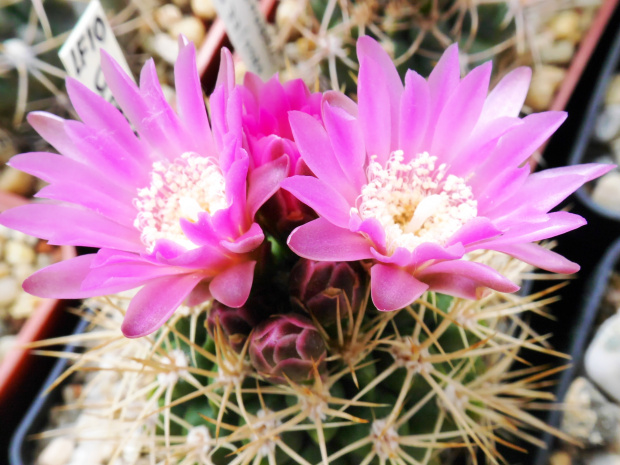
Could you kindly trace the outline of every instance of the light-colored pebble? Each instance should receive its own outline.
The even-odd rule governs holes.
[[[11,271],[10,267],[5,263],[4,262],[0,262],[0,278],[10,275]]]
[[[172,38],[177,39],[180,34],[183,34],[188,40],[193,42],[197,48],[203,41],[206,34],[206,30],[204,25],[200,19],[192,16],[185,16],[184,18],[174,24],[169,28],[169,32]]]
[[[620,314],[616,314],[609,318],[599,327],[593,340],[585,353],[585,367],[587,375],[603,390],[616,401],[620,401],[620,354]]]
[[[557,13],[551,20],[549,24],[549,28],[557,39],[567,39],[574,40],[575,35],[580,32],[580,24],[581,18],[579,13],[574,8]]]
[[[40,298],[32,295],[25,292],[20,292],[17,297],[17,299],[13,305],[9,309],[10,314],[13,319],[18,320],[29,318],[32,314],[40,301]]]
[[[20,291],[19,285],[17,281],[14,277],[10,276],[6,276],[0,279],[0,306],[5,307],[9,305],[14,302],[18,295]]]
[[[200,18],[211,21],[216,17],[217,13],[212,0],[191,0],[191,8],[194,14]]]
[[[616,74],[616,75],[612,77],[607,89],[605,99],[605,105],[620,105],[620,74]]]
[[[37,461],[37,465],[64,465],[68,463],[72,455],[75,448],[75,442],[67,437],[59,437],[52,440],[45,448],[39,456]]]
[[[531,83],[525,103],[535,111],[540,111],[548,109],[559,85],[566,75],[566,70],[553,65],[542,65],[534,69]]]
[[[165,33],[158,33],[148,37],[146,44],[147,48],[158,55],[169,64],[174,64],[178,55],[178,41],[173,38],[169,35]]]
[[[17,337],[14,335],[6,335],[0,337],[0,363],[8,353],[15,345],[17,341]]]
[[[596,139],[601,142],[609,142],[620,136],[620,104],[610,105],[606,106],[596,119],[594,130],[594,134]]]
[[[5,248],[5,254],[4,258],[6,262],[13,265],[22,264],[30,264],[34,262],[35,258],[35,252],[31,247],[24,243],[19,241],[11,240],[6,243]]]
[[[564,451],[555,451],[551,456],[549,460],[549,465],[571,465],[572,461],[572,457],[568,452]]]
[[[169,3],[157,8],[154,14],[154,17],[159,26],[168,31],[171,25],[179,21],[183,18],[183,14],[179,7],[173,4]]]
[[[565,65],[571,61],[575,52],[575,46],[570,40],[559,40],[546,47],[541,48],[539,51],[541,59],[544,63],[553,64],[560,64]]]
[[[620,465],[620,455],[612,453],[603,452],[599,452],[592,455],[586,461],[587,465]]]
[[[591,196],[592,200],[602,207],[616,212],[620,212],[620,172],[614,170],[601,177],[596,183]],[[620,389],[620,383],[618,383],[618,389]],[[620,330],[618,336],[620,339]],[[619,368],[619,375],[620,373],[620,366]]]
[[[31,190],[33,185],[34,179],[31,175],[6,165],[0,174],[0,190],[8,191],[20,195],[27,195]]]
[[[564,402],[565,407],[564,414],[561,424],[561,430],[567,434],[589,446],[601,446],[615,443],[620,431],[620,407],[608,401],[589,380],[583,377],[578,377],[572,383],[566,395]]]

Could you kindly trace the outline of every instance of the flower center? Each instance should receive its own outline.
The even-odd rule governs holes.
[[[228,206],[225,193],[225,179],[221,171],[213,159],[188,151],[171,163],[155,162],[151,172],[151,182],[149,186],[138,190],[138,194],[134,201],[138,214],[133,225],[141,231],[141,240],[151,253],[158,239],[169,239],[190,249],[199,247],[186,237],[179,222],[183,218],[195,223],[198,219],[198,214],[205,211],[211,214]]]
[[[423,242],[433,242],[442,245],[462,226],[477,215],[477,203],[470,188],[462,178],[452,175],[446,175],[447,168],[445,164],[436,166],[436,158],[424,152],[407,163],[403,163],[403,152],[399,150],[392,153],[385,167],[374,161],[370,163],[367,172],[368,182],[363,188],[357,202],[357,208],[352,209],[352,213],[359,214],[362,220],[376,218],[386,230],[387,248],[391,254],[399,246],[412,251]]]

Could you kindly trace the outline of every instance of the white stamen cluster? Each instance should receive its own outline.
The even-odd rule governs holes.
[[[381,420],[376,420],[372,423],[370,436],[374,445],[374,449],[379,458],[383,461],[388,459],[392,459],[398,457],[399,443],[399,436],[396,430],[392,425],[388,426],[385,419],[379,419]]]
[[[184,235],[179,221],[183,218],[196,223],[199,213],[205,211],[211,214],[228,206],[225,193],[225,179],[218,165],[210,157],[204,157],[188,151],[171,163],[158,161],[153,163],[150,186],[138,190],[138,194],[133,203],[139,212],[133,225],[141,231],[141,240],[151,253],[158,239],[169,239],[189,249],[198,247]]]
[[[271,433],[282,424],[278,418],[274,416],[266,418],[273,413],[269,410],[260,409],[257,413],[257,420],[251,425],[254,432],[252,435],[252,441],[260,441],[261,445],[257,455],[264,457],[272,453],[275,449],[277,435]]]
[[[402,151],[394,151],[385,166],[375,161],[371,162],[367,170],[368,183],[363,188],[360,196],[357,201],[357,208],[353,208],[351,213],[360,215],[361,219],[376,218],[385,228],[388,252],[392,253],[399,246],[412,251],[423,242],[433,242],[442,245],[464,224],[477,215],[477,203],[470,188],[462,178],[452,175],[446,175],[447,169],[446,164],[436,165],[437,158],[424,152],[405,164]]]

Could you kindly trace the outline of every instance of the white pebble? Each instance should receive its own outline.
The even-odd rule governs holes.
[[[191,8],[194,14],[199,17],[208,20],[214,20],[217,14],[212,0],[191,0]]]
[[[608,86],[605,98],[605,105],[620,105],[620,74],[616,74],[611,80]]]
[[[192,16],[185,16],[184,18],[174,24],[169,28],[169,32],[172,38],[176,40],[181,33],[190,41],[194,43],[196,47],[200,46],[206,34],[205,26],[201,20]]]
[[[159,26],[167,30],[173,24],[181,20],[183,15],[179,7],[173,4],[168,3],[162,6],[157,9],[154,14],[154,17]]]
[[[575,52],[575,45],[571,42],[567,40],[558,40],[552,44],[539,50],[541,59],[544,63],[555,64],[568,64],[572,59]]]
[[[596,139],[602,142],[609,142],[620,135],[620,105],[607,105],[597,118],[595,124],[594,132]]]
[[[165,61],[169,64],[174,64],[178,55],[178,41],[174,39],[169,35],[164,33],[158,33],[147,38],[147,48],[156,53]]]
[[[601,325],[586,352],[585,357],[585,368],[588,375],[600,388],[617,401],[620,401],[620,364],[620,314],[616,314],[609,318]]]
[[[8,335],[0,337],[0,363],[8,353],[15,345],[17,341],[17,335]]]
[[[10,307],[9,312],[14,319],[25,319],[30,317],[41,300],[40,298],[32,295],[25,292],[21,292],[18,296],[16,302]]]
[[[620,172],[615,170],[606,174],[597,181],[591,196],[592,200],[603,207],[613,211],[620,212]]]
[[[65,437],[59,437],[52,440],[43,450],[39,456],[37,461],[37,465],[64,465],[68,463],[72,456],[75,448],[75,444],[73,440]]]
[[[588,465],[620,465],[620,455],[612,453],[604,452],[599,452],[590,457],[588,461]]]
[[[16,279],[10,276],[6,276],[0,279],[0,306],[5,307],[9,305],[14,302],[18,295],[20,291],[19,285]]]
[[[35,256],[35,252],[33,248],[21,242],[15,240],[11,240],[6,243],[5,252],[5,261],[13,265],[22,264],[30,264],[34,262]]]

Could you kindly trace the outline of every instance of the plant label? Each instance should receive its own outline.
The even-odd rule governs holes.
[[[106,83],[101,67],[101,50],[103,49],[116,60],[129,76],[133,76],[118,42],[104,12],[99,0],[92,0],[78,21],[68,38],[59,51],[59,57],[69,75],[77,79],[89,88],[109,101],[114,102],[111,92]]]
[[[256,73],[263,79],[269,79],[277,70],[276,62],[270,47],[270,42],[265,19],[260,11],[257,0],[212,0],[219,17],[224,23],[228,36],[235,50],[240,56],[249,71]]]

